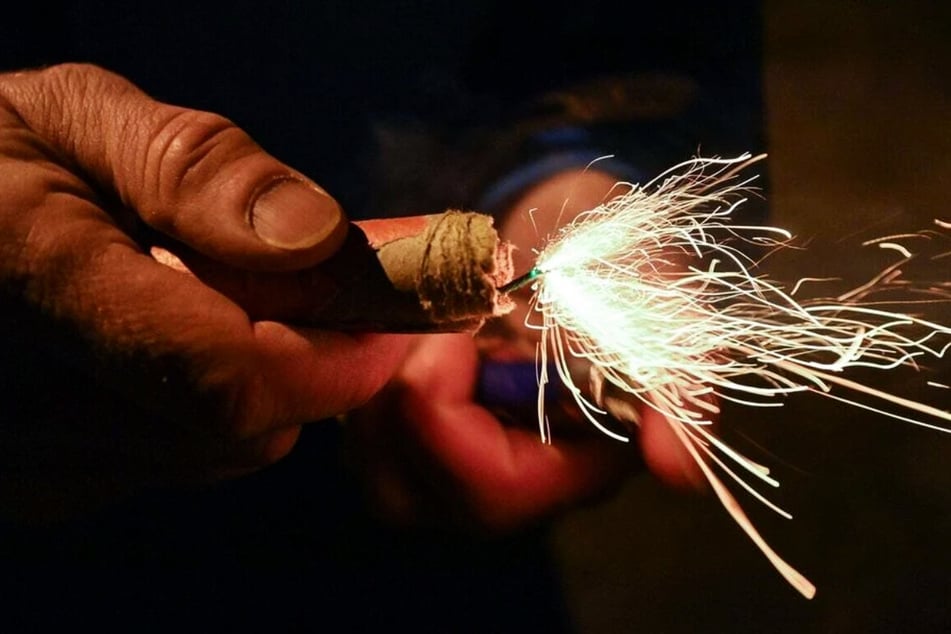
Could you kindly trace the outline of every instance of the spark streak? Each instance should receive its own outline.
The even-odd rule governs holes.
[[[579,216],[542,248],[534,267],[521,283],[531,283],[534,293],[527,326],[540,330],[539,423],[543,440],[551,441],[543,406],[549,358],[586,418],[603,432],[622,441],[627,439],[604,424],[611,409],[597,386],[605,386],[662,413],[705,476],[725,508],[786,579],[804,595],[811,598],[816,588],[768,547],[714,470],[718,468],[779,514],[789,515],[771,504],[729,467],[729,462],[766,484],[777,485],[766,469],[728,447],[705,428],[718,414],[717,400],[724,399],[755,406],[776,406],[786,394],[811,391],[898,419],[949,432],[951,412],[876,390],[839,375],[856,366],[886,369],[917,365],[920,359],[942,357],[951,347],[951,327],[911,315],[887,310],[871,298],[883,289],[904,288],[900,268],[914,256],[900,241],[920,234],[893,236],[871,242],[904,258],[865,284],[839,297],[804,300],[793,299],[808,277],[792,285],[792,289],[756,272],[757,264],[744,250],[744,245],[777,249],[788,246],[792,235],[776,227],[733,224],[733,213],[744,201],[754,178],[740,179],[741,170],[761,158],[744,155],[734,159],[700,158],[677,165],[645,185],[620,184],[622,194]],[[570,357],[589,362],[593,389],[589,394],[573,382],[568,367]],[[948,301],[951,295],[944,283],[922,290],[928,301]]]

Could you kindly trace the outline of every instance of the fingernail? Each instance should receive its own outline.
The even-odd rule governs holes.
[[[330,235],[341,221],[342,215],[339,206],[329,195],[312,185],[293,179],[284,179],[276,182],[262,192],[253,204],[250,216],[252,226],[259,237],[270,245],[286,249],[300,249],[315,245]]]

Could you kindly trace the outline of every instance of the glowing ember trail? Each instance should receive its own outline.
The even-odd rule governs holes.
[[[779,406],[785,394],[811,391],[905,421],[949,432],[951,412],[879,391],[842,377],[840,372],[855,367],[891,368],[916,365],[925,357],[942,357],[951,346],[951,327],[887,309],[872,297],[883,289],[901,288],[900,268],[914,256],[900,241],[936,232],[886,237],[871,244],[896,252],[902,259],[866,284],[836,298],[800,300],[795,297],[809,278],[788,287],[753,272],[756,262],[742,250],[744,246],[784,248],[792,236],[780,228],[731,224],[732,213],[741,205],[753,179],[740,179],[740,170],[763,157],[746,155],[733,159],[695,159],[672,168],[644,186],[618,185],[626,192],[579,216],[545,246],[525,280],[535,290],[527,326],[541,330],[539,420],[543,440],[550,441],[543,405],[549,359],[588,420],[610,436],[627,440],[603,424],[613,407],[604,395],[609,389],[616,399],[636,400],[664,414],[675,433],[698,464],[728,512],[791,584],[807,597],[813,597],[816,588],[778,556],[760,536],[714,469],[726,474],[763,503],[787,518],[791,515],[773,505],[740,475],[740,471],[772,486],[779,486],[766,468],[737,453],[712,434],[707,426],[718,415],[718,398],[755,406]],[[577,358],[590,363],[591,391],[585,393],[572,379],[568,364]],[[922,290],[926,302],[951,300],[950,288],[943,283]]]

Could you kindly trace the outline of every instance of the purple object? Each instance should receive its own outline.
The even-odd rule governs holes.
[[[538,394],[538,371],[535,361],[500,361],[484,360],[480,367],[476,395],[478,402],[489,407],[529,406],[537,402]],[[545,403],[556,401],[561,382],[554,365],[549,365],[549,383],[545,391]]]

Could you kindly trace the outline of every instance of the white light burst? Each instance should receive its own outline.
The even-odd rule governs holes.
[[[885,369],[918,364],[922,357],[941,357],[951,346],[951,327],[889,309],[872,296],[883,288],[899,285],[900,267],[914,256],[901,244],[902,235],[871,242],[899,253],[902,259],[866,284],[840,297],[804,300],[796,298],[807,278],[787,287],[759,273],[747,247],[784,248],[792,236],[778,227],[733,225],[733,212],[743,203],[753,178],[740,178],[741,170],[761,158],[746,155],[732,159],[695,159],[676,166],[645,185],[620,184],[622,194],[581,215],[562,229],[541,251],[531,274],[534,293],[528,325],[541,331],[539,417],[543,440],[551,440],[543,410],[549,358],[587,419],[611,437],[627,440],[604,424],[611,407],[604,390],[661,411],[730,514],[789,582],[808,598],[816,593],[813,585],[778,556],[760,536],[714,469],[727,476],[785,518],[791,516],[771,503],[739,475],[742,471],[771,486],[779,486],[766,468],[737,453],[711,433],[708,426],[717,416],[719,399],[757,406],[779,406],[787,393],[811,391],[919,425],[948,432],[951,412],[882,392],[843,377],[842,371],[860,366]],[[586,392],[573,381],[568,362],[576,358],[589,362],[592,388]],[[951,295],[946,284],[927,289],[928,301],[947,301]]]

